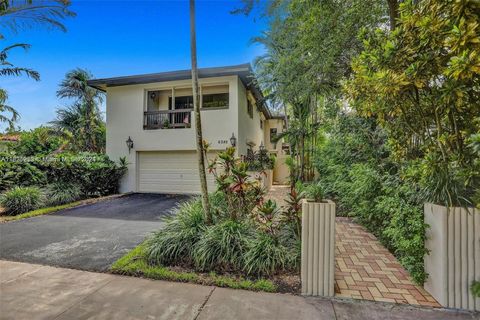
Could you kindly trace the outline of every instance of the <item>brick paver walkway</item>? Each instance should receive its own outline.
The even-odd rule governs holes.
[[[336,217],[335,286],[336,297],[371,300],[396,303],[439,307],[440,305],[421,287],[414,284],[406,271],[395,258],[376,238],[363,227],[355,223],[350,218]],[[288,187],[273,185],[267,197],[276,200],[280,205],[284,205],[285,195],[288,191]]]

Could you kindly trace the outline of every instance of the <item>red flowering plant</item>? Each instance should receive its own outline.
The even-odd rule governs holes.
[[[229,146],[225,151],[218,154],[217,158],[210,162],[209,167],[209,172],[213,174],[216,180],[218,191],[224,194],[227,202],[229,217],[233,220],[243,217],[247,217],[252,212],[255,207],[263,202],[264,189],[259,181],[253,178],[247,173],[248,165],[240,159],[235,157],[235,148]]]

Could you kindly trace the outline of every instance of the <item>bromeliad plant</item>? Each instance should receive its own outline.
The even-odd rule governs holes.
[[[213,174],[216,180],[218,191],[224,193],[228,206],[228,215],[232,220],[236,220],[242,217],[246,217],[259,204],[263,201],[264,191],[259,181],[258,181],[247,174],[248,164],[235,157],[235,148],[231,147],[219,154],[217,158],[212,161],[209,165],[209,172]]]

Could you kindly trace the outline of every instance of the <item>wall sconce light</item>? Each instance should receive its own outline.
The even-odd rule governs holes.
[[[130,136],[129,136],[127,140],[126,139],[126,143],[129,151],[129,154],[134,145],[133,141]]]
[[[230,139],[231,146],[234,147],[236,146],[237,139],[234,134],[235,133],[232,133],[232,137]]]

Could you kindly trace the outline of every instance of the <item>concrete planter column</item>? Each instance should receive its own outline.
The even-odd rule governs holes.
[[[425,270],[428,275],[424,288],[444,307],[472,310],[480,310],[480,299],[473,296],[470,287],[474,280],[480,281],[480,210],[472,208],[448,207],[427,203],[424,207],[424,221],[430,226],[426,233],[427,238],[425,245],[429,253],[424,258]]]
[[[302,204],[302,234],[301,257],[301,271],[302,295],[325,296],[334,296],[335,242],[335,213],[336,209],[335,205],[332,201],[322,202],[313,202],[304,200]]]

